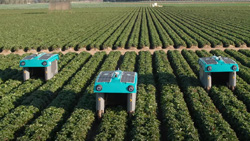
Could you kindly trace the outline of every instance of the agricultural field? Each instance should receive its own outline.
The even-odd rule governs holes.
[[[201,48],[208,47],[250,47],[250,10],[249,3],[217,5],[198,5],[191,4],[187,6],[180,5],[175,7],[173,4],[164,4],[164,7],[158,8],[144,7],[149,4],[136,5],[132,3],[123,5],[119,4],[109,6],[106,3],[101,6],[95,5],[85,5],[85,7],[77,6],[68,11],[49,11],[43,7],[35,9],[12,9],[11,6],[0,7],[0,51],[7,50],[16,51],[20,49],[27,51],[34,49],[38,51],[48,49],[51,51],[59,49],[64,50],[71,48],[76,50],[85,49],[87,50],[96,49],[102,50],[110,48],[115,49],[125,49],[134,48],[141,49],[147,47],[151,49],[160,48],[188,48],[197,47]]]
[[[250,51],[242,49],[238,51],[227,49],[225,51],[217,50],[213,50],[209,52],[202,50],[193,51],[185,49],[181,51],[177,50],[171,50],[167,52],[161,51],[155,51],[153,55],[149,51],[131,52],[127,52],[123,55],[118,51],[112,51],[107,55],[103,50],[92,55],[87,52],[60,54],[59,65],[59,73],[55,75],[52,79],[46,82],[42,79],[30,79],[24,82],[22,80],[22,71],[19,67],[19,60],[28,54],[21,55],[13,54],[0,56],[0,140],[18,140],[22,141],[33,140],[55,140],[59,141],[66,140],[176,140],[250,140]],[[95,94],[93,93],[94,83],[96,77],[100,71],[115,70],[119,68],[124,71],[136,71],[138,74],[138,87],[136,105],[136,109],[132,117],[128,117],[125,105],[117,106],[108,106],[102,119],[98,120],[95,111]],[[214,85],[210,91],[208,92],[202,87],[198,77],[199,71],[198,58],[214,55],[219,55],[226,56],[236,60],[241,70],[237,74],[237,85],[234,91],[223,85]],[[142,15],[142,19],[149,13],[160,12],[161,10],[144,9],[147,13]]]

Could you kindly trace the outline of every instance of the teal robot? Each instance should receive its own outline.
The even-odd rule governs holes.
[[[214,56],[210,57],[199,58],[199,60],[198,61],[200,69],[199,73],[199,77],[202,84],[206,90],[210,90],[212,86],[213,81],[214,83],[227,84],[230,89],[234,90],[236,86],[236,72],[240,71],[239,70],[239,67],[237,63],[233,60],[227,57],[217,56]]]
[[[114,71],[104,71],[100,72],[100,73],[96,79],[94,87],[94,92],[96,95],[96,109],[98,118],[101,118],[104,112],[105,106],[106,105],[108,105],[106,101],[107,101],[107,97],[113,94],[114,95],[119,95],[119,96],[123,95],[127,95],[127,112],[131,115],[135,110],[136,103],[137,83],[138,77],[136,72],[130,72],[118,70]],[[114,99],[117,100],[118,102],[118,99]]]
[[[23,68],[23,77],[24,81],[25,81],[31,78],[29,77],[36,76],[44,76],[45,78],[45,80],[47,80],[51,79],[54,75],[58,73],[58,65],[59,55],[57,54],[52,54],[42,53],[40,54],[34,54],[27,56],[20,61],[19,66]]]

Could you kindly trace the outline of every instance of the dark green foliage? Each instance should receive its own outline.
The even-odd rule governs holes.
[[[197,70],[198,63],[192,64],[192,62],[198,60],[192,58],[196,56],[186,54],[187,50],[183,50],[183,54],[187,60],[187,62],[178,51],[168,51],[168,56],[173,69],[176,73],[181,87],[184,92],[188,106],[191,111],[192,116],[194,119],[195,124],[198,128],[199,133],[201,134],[202,138],[206,138],[208,140],[216,140],[224,138],[229,139],[237,140],[236,134],[231,128],[229,124],[225,121],[219,112],[206,92],[201,86],[198,78],[195,74]],[[191,65],[191,68],[188,66]]]

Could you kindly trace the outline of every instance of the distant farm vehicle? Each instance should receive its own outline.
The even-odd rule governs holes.
[[[158,5],[157,3],[153,3],[152,6],[153,7],[162,7],[162,5]]]

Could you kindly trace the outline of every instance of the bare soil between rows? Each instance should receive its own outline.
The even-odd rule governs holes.
[[[152,54],[156,51],[162,50],[165,52],[167,52],[169,50],[175,50],[182,51],[183,49],[196,51],[197,50],[204,50],[209,51],[218,49],[223,51],[226,49],[231,49],[235,50],[244,49],[250,50],[250,47],[245,46],[237,47],[233,46],[225,47],[221,46],[217,46],[213,48],[209,46],[206,46],[202,48],[198,48],[197,46],[194,46],[190,48],[183,47],[175,48],[173,46],[165,48],[159,47],[158,47],[154,49],[150,49],[149,47],[145,47],[141,49],[138,49],[134,47],[132,47],[128,49],[120,48],[113,50],[110,48],[105,49],[103,50],[95,49],[87,50],[84,48],[81,49],[77,51],[72,48],[62,51],[61,49],[50,51],[48,49],[39,51],[35,50],[35,49],[27,51],[22,50],[18,50],[14,52],[12,52],[9,50],[3,50],[0,54],[0,55],[17,54],[22,55],[28,53],[39,53],[43,52],[48,53],[57,53],[61,52],[61,53],[65,54],[69,52],[73,52],[80,53],[84,51],[89,53],[93,55],[94,54],[97,52],[103,51],[109,54],[109,52],[114,51],[119,51],[122,53],[120,54],[125,54],[127,52],[133,51],[137,53],[137,54],[141,51],[148,51]]]

